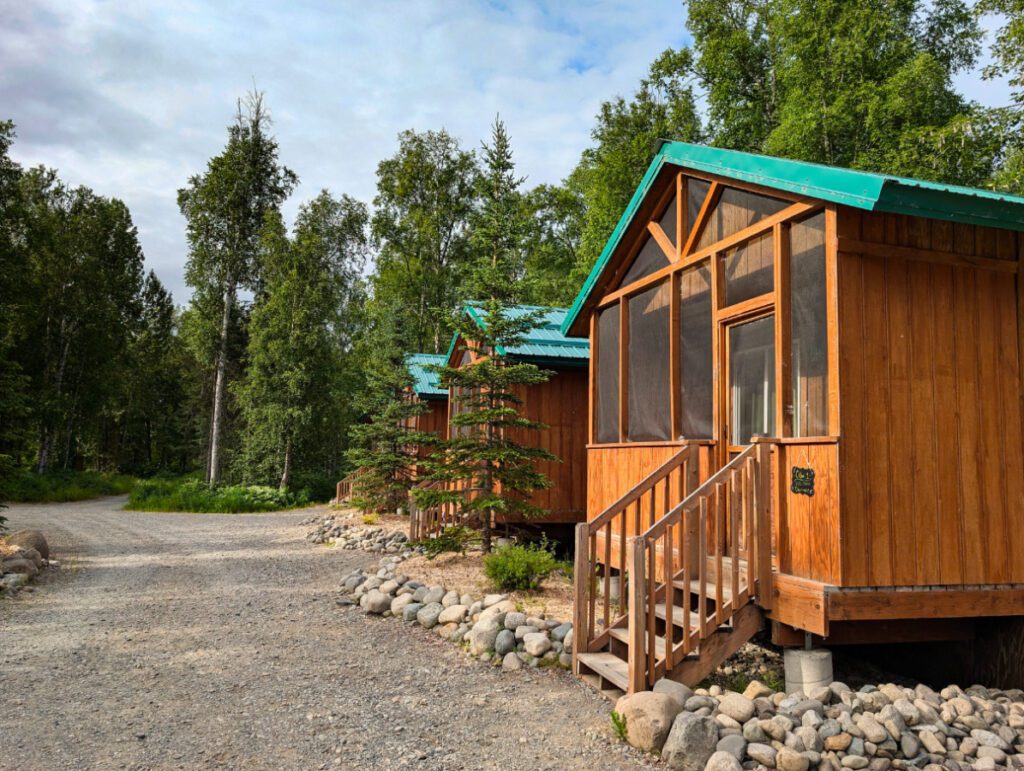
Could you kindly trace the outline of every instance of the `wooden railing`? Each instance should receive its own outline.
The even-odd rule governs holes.
[[[756,597],[759,607],[771,607],[771,530],[769,492],[771,440],[759,440],[744,450],[625,547],[629,590],[627,621],[629,635],[628,664],[630,692],[646,689],[666,674]]]
[[[445,528],[469,524],[469,520],[477,516],[475,512],[470,516],[465,513],[460,502],[451,500],[422,507],[416,502],[415,490],[429,490],[452,489],[451,487],[440,487],[449,483],[425,480],[412,488],[409,499],[410,523],[410,540],[416,541],[438,536]]]
[[[353,484],[359,474],[358,470],[352,472],[337,483],[336,490],[335,504],[340,504],[352,500]]]
[[[624,626],[628,622],[627,609],[626,576],[623,569],[627,564],[627,537],[646,531],[696,488],[699,478],[699,459],[696,445],[687,445],[636,485],[592,521],[578,524],[576,529],[575,552],[574,652],[578,654],[598,650],[608,643],[610,630]],[[612,572],[618,569],[619,589],[617,602],[612,599]],[[602,589],[598,599],[598,584]],[[600,564],[601,575],[596,574]],[[602,627],[597,629],[599,619]]]

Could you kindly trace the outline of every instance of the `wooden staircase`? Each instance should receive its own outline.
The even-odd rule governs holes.
[[[762,609],[771,607],[771,528],[769,494],[769,443],[756,442],[698,487],[696,452],[687,445],[594,520],[576,527],[574,670],[608,697],[645,690],[664,677],[695,686],[756,634],[762,624]],[[619,586],[618,598],[612,596],[616,578]]]

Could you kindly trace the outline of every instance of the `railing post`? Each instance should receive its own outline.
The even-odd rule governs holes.
[[[586,522],[577,524],[575,531],[574,584],[573,652],[573,670],[579,676],[578,654],[589,652],[589,625],[588,614],[590,593],[594,591],[593,580],[593,567],[589,562],[589,526]]]
[[[635,537],[630,539],[628,546],[628,559],[627,563],[629,588],[628,626],[629,634],[628,665],[628,693],[632,694],[646,689],[647,684],[646,665],[647,660],[646,637],[647,582],[645,575],[644,542],[642,538]]]
[[[771,444],[766,441],[759,441],[756,446],[755,455],[754,515],[756,520],[756,536],[757,594],[758,604],[766,610],[771,608],[772,600],[771,511],[770,477]]]

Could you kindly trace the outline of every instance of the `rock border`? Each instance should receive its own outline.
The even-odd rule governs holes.
[[[339,606],[358,606],[368,614],[391,617],[432,630],[441,638],[463,646],[471,656],[507,671],[541,667],[572,668],[573,623],[546,618],[544,613],[530,614],[523,612],[504,594],[488,594],[480,598],[439,585],[429,586],[398,572],[398,567],[404,558],[401,554],[382,556],[376,571],[357,568],[345,577],[338,589],[341,596],[336,600]]]

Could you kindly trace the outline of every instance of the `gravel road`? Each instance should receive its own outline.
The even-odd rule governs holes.
[[[148,514],[120,511],[125,498],[108,498],[80,503],[12,506],[6,513],[12,526],[43,529],[62,568],[50,571],[33,592],[0,601],[0,769],[328,768],[403,768],[455,769],[638,768],[646,761],[609,737],[608,704],[564,673],[536,671],[504,674],[473,660],[427,631],[335,606],[335,587],[346,572],[375,562],[375,555],[311,546],[300,523],[310,511],[249,515]]]

